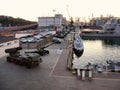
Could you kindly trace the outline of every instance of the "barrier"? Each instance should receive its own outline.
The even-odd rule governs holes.
[[[71,70],[72,74],[75,74],[73,75],[77,74],[78,79],[80,79],[84,81],[84,80],[89,79],[87,80],[92,80],[93,76],[93,70],[91,69],[78,69],[72,68]]]

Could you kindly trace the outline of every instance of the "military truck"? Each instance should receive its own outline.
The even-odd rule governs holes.
[[[21,50],[23,49],[20,47],[17,47],[15,48],[6,49],[5,52],[10,54],[8,55],[10,56],[7,56],[6,60],[7,58],[7,62],[11,62],[19,65],[26,66],[27,68],[31,68],[39,65],[40,62],[42,62],[42,60],[39,54],[37,53],[27,53],[21,54],[20,51]]]

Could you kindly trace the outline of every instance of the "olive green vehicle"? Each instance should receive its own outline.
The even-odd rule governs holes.
[[[49,54],[49,50],[45,50],[44,48],[38,48],[37,50],[29,52],[30,51],[24,53],[36,53],[40,55],[41,56],[43,56]]]
[[[8,57],[7,55],[7,62],[11,62],[19,65],[26,66],[28,68],[32,68],[39,65],[40,62],[42,62],[42,60],[39,54],[37,53],[28,53],[20,54],[19,50],[23,50],[22,49],[21,47],[17,47],[15,48],[6,49],[5,52],[10,54],[9,55]]]

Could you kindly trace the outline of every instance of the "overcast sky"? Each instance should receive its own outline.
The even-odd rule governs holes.
[[[24,19],[37,21],[38,19],[38,17],[45,16],[52,16],[56,13],[60,13],[64,16],[68,18],[69,16],[76,17],[82,17],[80,18],[87,17],[92,17],[92,12],[94,17],[102,15],[105,16],[108,14],[110,15],[110,14],[115,16],[120,17],[120,0],[0,0],[0,15],[6,15],[16,17],[24,18]],[[54,9],[57,12],[53,12]]]

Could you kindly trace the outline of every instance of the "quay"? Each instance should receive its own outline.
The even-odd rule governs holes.
[[[120,34],[81,34],[81,37],[84,39],[107,39],[120,38]]]
[[[71,48],[70,47],[66,37],[65,41],[64,39],[61,44],[53,44],[46,48],[46,49],[50,51],[50,54],[48,55],[42,56],[42,59],[43,61],[39,66],[32,69],[28,69],[24,67],[20,66],[10,63],[6,62],[6,56],[1,57],[0,60],[0,90],[120,90],[120,73],[112,73],[114,72],[102,73],[98,74],[94,73],[93,76],[93,80],[90,81],[86,80],[83,81],[78,79],[75,75],[72,74],[70,70],[68,70],[67,61],[68,59],[72,58],[70,52],[71,52]],[[62,52],[61,53],[57,53],[57,51],[60,47],[62,50]],[[1,48],[0,48],[1,50],[3,49]]]

